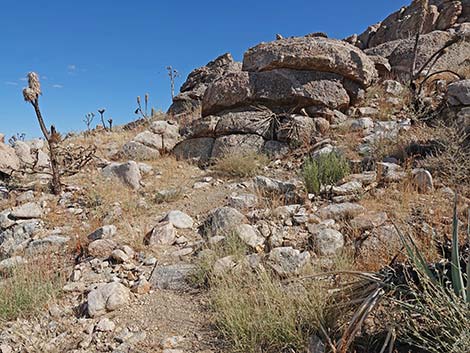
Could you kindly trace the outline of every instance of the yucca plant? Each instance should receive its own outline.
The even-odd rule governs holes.
[[[466,237],[467,243],[461,247],[459,243],[459,224],[456,198],[454,205],[452,233],[451,240],[440,244],[444,258],[438,263],[430,264],[425,259],[411,235],[402,233],[397,229],[405,250],[407,261],[399,264],[394,260],[392,264],[377,273],[347,272],[360,279],[342,289],[339,304],[353,309],[353,315],[337,345],[336,353],[347,353],[367,317],[382,303],[388,305],[389,316],[382,319],[383,323],[390,328],[379,353],[392,352],[395,340],[431,353],[467,353],[470,346],[470,260],[470,210]]]

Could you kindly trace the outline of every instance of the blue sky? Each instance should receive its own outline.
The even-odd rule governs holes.
[[[244,51],[262,41],[272,41],[277,32],[289,37],[319,31],[327,32],[330,37],[343,38],[353,33],[360,33],[370,25],[381,20],[410,1],[391,0],[338,0],[334,1],[300,0],[281,1],[275,0],[249,0],[227,1],[200,0],[160,1],[142,0],[138,1],[122,0],[47,0],[39,1],[24,0],[20,1],[3,1],[0,16],[0,132],[9,135],[22,131],[29,137],[39,136],[40,132],[31,106],[23,101],[21,91],[26,83],[22,80],[30,70],[40,73],[43,89],[41,107],[48,125],[54,123],[61,132],[84,130],[83,116],[88,112],[104,107],[117,124],[134,120],[135,97],[149,92],[151,105],[165,111],[171,102],[169,80],[165,68],[170,64],[182,74],[177,83],[179,87],[191,70],[205,64],[222,53],[231,52],[237,60],[241,60]]]

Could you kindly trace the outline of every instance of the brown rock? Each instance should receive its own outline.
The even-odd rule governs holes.
[[[343,78],[336,74],[307,71],[301,71],[286,69],[280,69],[263,72],[243,72],[231,74],[213,83],[207,90],[203,99],[202,116],[213,114],[231,108],[243,106],[248,106],[258,103],[268,106],[287,106],[300,108],[313,105],[327,106],[334,109],[347,107],[351,101],[347,91],[342,84]]]
[[[359,49],[343,41],[336,40],[320,37],[298,37],[296,38],[288,38],[267,43],[260,44],[250,49],[245,53],[243,63],[243,70],[250,71],[263,71],[284,68],[299,70],[308,70],[334,73],[358,82],[365,86],[370,85],[377,75],[373,62]]]

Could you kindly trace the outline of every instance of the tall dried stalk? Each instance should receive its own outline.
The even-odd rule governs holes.
[[[27,75],[28,79],[28,87],[24,88],[23,93],[25,101],[30,102],[34,108],[40,128],[48,144],[49,150],[50,163],[52,174],[52,190],[55,195],[59,195],[62,190],[62,185],[60,179],[60,174],[57,150],[58,144],[60,141],[60,136],[52,124],[50,131],[47,129],[39,107],[39,96],[42,94],[40,84],[39,77],[35,72],[31,72]]]
[[[417,22],[417,26],[416,30],[415,41],[413,51],[413,58],[412,63],[410,69],[410,85],[412,85],[414,80],[414,76],[416,68],[417,59],[418,55],[420,34],[422,34],[425,22],[427,17],[429,6],[429,0],[420,0],[420,16]]]

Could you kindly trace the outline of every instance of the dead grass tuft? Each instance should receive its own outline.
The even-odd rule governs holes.
[[[55,259],[42,258],[29,259],[29,263],[15,267],[6,275],[0,276],[0,321],[4,321],[13,320],[19,317],[25,317],[40,311],[44,308],[45,304],[59,295],[64,281],[64,275],[60,270],[60,266]]]
[[[245,177],[252,177],[259,173],[269,162],[268,156],[254,152],[237,152],[235,153],[229,153],[217,160],[214,166],[214,170],[218,173],[224,176],[244,178]]]

